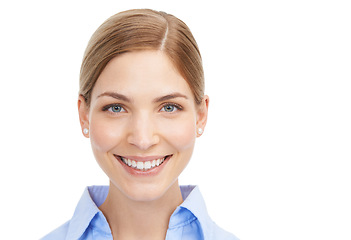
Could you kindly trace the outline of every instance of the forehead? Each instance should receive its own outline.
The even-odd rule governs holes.
[[[176,69],[168,57],[161,51],[137,51],[123,54],[120,56],[113,58],[107,65],[100,75],[93,90],[93,98],[106,91],[117,91],[124,94],[139,95],[146,95],[149,93],[161,95],[176,91],[181,92],[191,98],[193,98],[191,90],[187,82]]]

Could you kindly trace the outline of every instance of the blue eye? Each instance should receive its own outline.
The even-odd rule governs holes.
[[[167,105],[163,107],[164,111],[169,112],[173,112],[175,107],[171,105]]]
[[[103,111],[108,111],[112,113],[116,113],[125,112],[125,110],[121,105],[115,104],[110,104],[112,105],[108,105],[103,108]]]
[[[171,113],[177,111],[177,110],[181,110],[183,109],[179,106],[175,104],[167,104],[163,106],[161,110],[162,111]]]
[[[115,106],[110,107],[110,111],[117,113],[122,111],[123,109],[121,106],[117,105]]]

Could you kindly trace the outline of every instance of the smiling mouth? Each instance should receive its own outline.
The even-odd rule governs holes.
[[[158,167],[164,163],[164,161],[165,161],[171,157],[173,155],[168,155],[162,158],[146,161],[138,161],[133,159],[129,159],[121,156],[115,155],[115,157],[119,159],[127,166],[140,171],[148,171]]]

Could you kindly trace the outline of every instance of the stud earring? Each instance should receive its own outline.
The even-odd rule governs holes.
[[[85,128],[84,127],[83,132],[86,136],[89,132],[89,129]]]
[[[198,133],[200,136],[203,132],[203,129],[202,128],[198,128]]]

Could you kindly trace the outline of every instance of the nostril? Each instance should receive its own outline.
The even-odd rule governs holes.
[[[155,135],[150,137],[142,136],[141,136],[132,135],[128,137],[128,141],[130,144],[135,146],[142,150],[146,150],[155,145],[159,142],[159,137]]]
[[[129,134],[127,139],[129,143],[137,147],[142,150],[148,149],[159,142],[159,137],[155,128],[155,123],[152,118],[148,112],[137,112],[133,117],[129,123]]]

